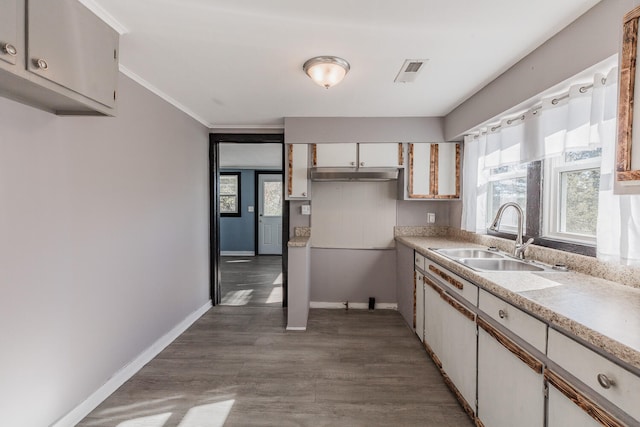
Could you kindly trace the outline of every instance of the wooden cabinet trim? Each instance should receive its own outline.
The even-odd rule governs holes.
[[[317,144],[313,143],[315,144],[311,144],[312,146],[312,165],[313,167],[317,167]]]
[[[423,282],[428,285],[433,289],[434,289],[441,297],[444,292],[442,288],[436,284],[430,279],[426,276],[423,275]]]
[[[428,344],[426,340],[423,343],[425,350],[434,363],[439,369],[442,374],[442,368],[442,364],[438,357],[437,356]]]
[[[429,265],[429,270],[441,277],[443,279],[450,284],[456,288],[460,290],[464,289],[464,284],[451,277],[434,266],[433,265]]]
[[[414,180],[413,176],[414,162],[414,144],[409,143],[409,154],[408,152],[409,159],[409,182],[408,189],[409,197],[415,197],[413,193],[414,191]]]
[[[457,301],[447,294],[443,292],[440,295],[442,299],[446,301],[449,305],[455,309],[470,320],[475,322],[476,318],[474,313],[465,307]]]
[[[290,196],[292,196],[293,190],[293,145],[289,143],[288,150],[288,176],[287,180],[288,194]]]
[[[460,198],[461,180],[461,143],[456,143],[455,177],[455,182],[456,180],[455,186],[456,190],[455,191],[455,195],[451,198]]]
[[[540,374],[543,372],[543,365],[542,363],[504,335],[486,321],[480,317],[476,317],[477,324],[504,347],[521,360],[534,371]]]
[[[403,145],[402,143],[398,143],[398,164],[399,166],[403,166],[404,164],[404,160]]]
[[[475,419],[475,412],[472,408],[464,398],[458,389],[453,382],[445,372],[441,370],[441,374],[445,383],[448,387],[453,393],[458,401],[461,405],[469,417],[473,420]]]
[[[640,180],[640,170],[631,170],[631,154],[632,146],[634,97],[636,70],[638,31],[638,21],[640,17],[640,6],[626,14],[623,20],[623,31],[622,50],[620,64],[618,110],[618,134],[616,150],[616,176],[618,181],[631,181]]]
[[[595,403],[562,378],[561,376],[546,368],[544,371],[544,377],[546,381],[553,386],[565,396],[595,420],[604,426],[611,427],[621,427],[625,425],[611,414]]]
[[[414,330],[416,329],[416,325],[417,325],[416,321],[417,303],[416,298],[417,300],[417,287],[416,289],[417,283],[417,273],[414,269],[413,282],[413,326]]]
[[[430,187],[429,191],[430,195],[437,196],[438,192],[438,144],[431,144],[430,149]]]

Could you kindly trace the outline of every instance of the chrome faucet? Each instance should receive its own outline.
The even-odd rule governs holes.
[[[497,231],[503,214],[506,208],[513,207],[516,209],[518,218],[517,235],[513,253],[514,257],[521,259],[525,259],[524,253],[526,249],[534,240],[532,237],[527,242],[523,244],[523,225],[524,213],[521,207],[516,202],[507,202],[500,206],[492,223],[492,225],[488,228],[493,231]]]

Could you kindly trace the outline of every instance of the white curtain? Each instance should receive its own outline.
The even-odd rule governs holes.
[[[616,113],[618,89],[617,82],[617,74],[608,73],[606,86],[600,87],[597,94],[598,100],[602,107],[593,121],[598,121],[598,136],[602,142],[602,158],[597,229],[597,255],[599,259],[637,265],[640,264],[640,195],[614,195],[613,191],[615,176],[616,128]]]
[[[599,197],[599,206],[597,230],[597,250],[599,258],[630,263],[640,263],[640,196],[613,196],[615,156],[617,96],[618,87],[617,82],[618,71],[615,67],[606,76],[599,74],[595,75],[592,83],[572,86],[568,93],[542,99],[540,105],[514,117],[506,118],[495,124],[479,131],[477,135],[465,137],[463,180],[463,206],[462,229],[477,232],[484,230],[486,210],[486,198],[488,169],[511,164],[519,164],[560,155],[567,151],[602,147],[601,189]]]

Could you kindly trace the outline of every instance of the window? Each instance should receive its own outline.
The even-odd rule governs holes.
[[[595,244],[600,177],[601,148],[598,149],[566,152],[564,155],[549,159],[545,163],[545,178],[546,184],[544,185],[545,215],[543,223],[544,235],[550,238]]]
[[[527,190],[527,164],[515,165],[503,166],[491,169],[489,173],[487,193],[487,207],[486,226],[490,226],[500,206],[507,202],[515,202],[521,206],[526,212]],[[509,209],[505,211],[500,223],[499,231],[517,233],[517,215],[515,209]]]
[[[219,195],[220,201],[220,215],[223,217],[237,217],[241,216],[240,203],[240,172],[220,172],[220,191]]]

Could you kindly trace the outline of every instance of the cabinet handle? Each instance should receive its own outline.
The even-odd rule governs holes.
[[[306,191],[305,193],[304,191],[302,194],[303,197],[306,197],[307,195]]]
[[[507,312],[505,310],[501,309],[500,309],[498,313],[498,314],[501,319],[505,319],[507,316]]]
[[[15,46],[9,43],[5,43],[2,47],[3,52],[11,56],[16,56],[17,54],[17,50]]]
[[[360,165],[361,166],[365,166],[365,162],[361,162]]]
[[[355,166],[356,163],[352,161],[351,163],[350,161],[350,165]]]
[[[608,389],[615,385],[615,382],[611,379],[610,379],[604,374],[598,374],[597,376],[597,380],[600,385],[605,389]]]
[[[34,59],[34,64],[38,69],[43,70],[47,70],[48,68],[48,64],[45,59],[39,58],[41,59]]]

